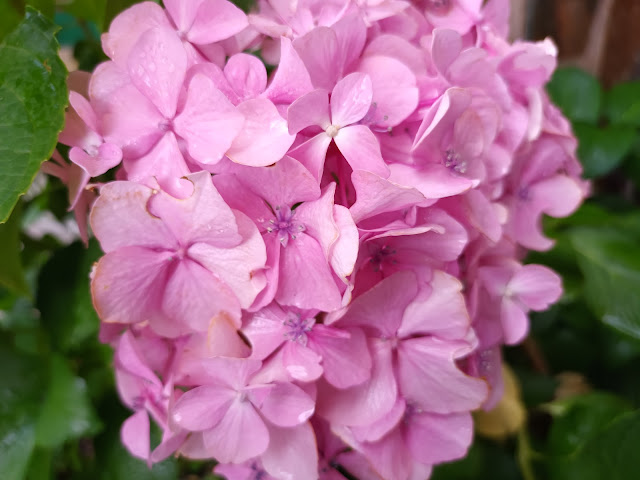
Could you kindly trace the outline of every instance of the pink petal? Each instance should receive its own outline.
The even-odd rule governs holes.
[[[228,1],[224,0],[200,0],[199,7],[193,14],[193,20],[187,32],[186,30],[188,40],[193,43],[200,44],[208,44],[220,41],[228,38],[238,33],[248,26],[248,20],[244,12]],[[169,0],[168,4],[181,3],[176,0]]]
[[[397,59],[383,56],[367,56],[361,62],[358,68],[362,72],[369,74],[372,82],[372,88],[373,94],[372,101],[375,106],[371,122],[377,125],[387,127],[393,127],[399,124],[412,114],[418,105],[419,93],[415,76],[411,70]]]
[[[379,440],[392,430],[405,417],[406,409],[406,402],[400,397],[398,397],[392,409],[381,419],[369,425],[361,427],[352,427],[351,430],[355,438],[361,442],[375,442]]]
[[[242,332],[249,341],[252,347],[251,354],[251,358],[262,360],[266,358],[278,348],[286,339],[285,335],[286,331],[283,324],[287,317],[285,313],[276,303],[272,304],[258,311],[249,317],[249,319],[242,328]]]
[[[317,380],[323,374],[323,367],[320,365],[322,358],[312,350],[294,341],[287,341],[282,350],[282,361],[285,368],[291,377],[295,380],[302,382],[309,382]]]
[[[295,214],[296,220],[304,225],[306,234],[316,239],[322,248],[325,258],[329,258],[333,245],[338,240],[339,232],[333,214],[335,191],[335,184],[333,183],[325,187],[320,198],[314,201],[305,202],[296,209]]]
[[[216,88],[211,80],[202,74],[196,74],[189,84],[186,103],[182,111],[174,120],[174,127],[177,134],[186,140],[189,153],[195,160],[203,164],[215,164],[222,158],[242,129],[245,121],[244,115],[225,96],[221,91]]]
[[[103,143],[98,147],[98,151],[96,156],[89,155],[84,151],[76,147],[72,148],[69,153],[69,159],[74,163],[81,167],[92,177],[96,177],[105,173],[112,168],[119,164],[122,159],[122,150],[114,144],[108,143]]]
[[[323,132],[321,132],[295,148],[289,152],[289,155],[299,161],[314,177],[319,183],[322,178],[327,151],[332,139]]]
[[[302,37],[299,37],[294,40],[293,44],[300,57],[304,63],[312,81],[314,87],[324,89],[330,91],[338,78],[342,67],[339,60],[340,56],[338,40],[334,31],[327,27],[320,26],[312,30]]]
[[[263,466],[270,475],[278,479],[292,479],[307,480],[316,479],[318,474],[318,454],[313,429],[308,422],[292,428],[281,428],[269,426],[269,435],[270,439],[268,448],[261,456]]]
[[[389,167],[391,172],[389,176],[390,181],[402,186],[416,188],[425,198],[432,199],[436,199],[448,197],[460,194],[474,187],[478,183],[473,180],[467,178],[456,174],[441,164],[429,164],[420,169],[407,165],[399,164],[394,164]]]
[[[429,289],[423,289],[415,300],[409,305],[404,314],[402,324],[397,332],[400,337],[408,337],[419,334],[435,335],[442,338],[455,339],[464,338],[470,328],[471,321],[467,310],[464,297],[461,292],[463,287],[458,279],[441,271],[435,271]]]
[[[134,338],[131,332],[127,330],[121,337],[114,356],[114,360],[118,368],[155,385],[161,388],[161,383],[153,372],[141,358],[137,351]]]
[[[220,247],[233,247],[241,243],[242,238],[238,231],[235,215],[231,209],[224,201],[213,185],[210,174],[206,171],[188,175],[187,179],[192,183],[193,191],[191,195],[184,199],[177,199],[163,192],[158,193],[150,198],[148,205],[149,212],[154,216],[162,219],[182,245],[204,242]]]
[[[356,202],[351,206],[350,211],[353,218],[356,223],[379,214],[403,209],[420,203],[424,201],[425,197],[415,189],[410,187],[401,186],[372,173],[364,171],[354,171],[352,174],[352,180],[357,194]]]
[[[94,306],[102,321],[113,323],[137,323],[150,320],[160,305],[161,298],[168,272],[170,254],[164,254],[140,247],[123,247],[104,256],[94,267],[93,276],[91,287]]]
[[[340,127],[344,127],[355,123],[362,119],[369,110],[372,101],[373,95],[371,78],[367,74],[357,72],[348,75],[339,81],[334,88],[331,95],[331,123],[336,126]]]
[[[147,246],[153,248],[170,248],[176,245],[176,240],[163,221],[151,214],[147,208],[147,204],[152,194],[152,189],[132,182],[115,181],[107,184],[101,188],[101,194],[95,203],[91,215],[91,227],[103,250],[108,253],[125,246]]]
[[[280,61],[269,86],[263,94],[276,105],[283,104],[290,104],[305,94],[313,90],[311,80],[302,60],[294,48],[290,39],[283,36],[279,38],[281,42],[280,49]]]
[[[314,414],[315,402],[302,389],[291,383],[276,383],[269,386],[268,393],[260,402],[259,395],[253,395],[251,389],[248,390],[249,398],[255,407],[258,408],[265,418],[275,425],[283,427],[292,427],[303,423]]]
[[[165,118],[170,119],[174,116],[181,87],[185,76],[187,65],[186,53],[180,40],[175,33],[167,28],[153,28],[142,34],[132,50],[128,58],[128,70],[132,82],[146,97],[152,101]]]
[[[380,145],[376,137],[366,125],[351,125],[340,129],[334,140],[336,144],[353,170],[364,170],[381,176],[385,178],[389,176],[389,170],[382,157],[380,151]]]
[[[258,98],[244,101],[237,108],[245,116],[245,122],[240,133],[234,140],[226,155],[234,162],[255,167],[270,165],[280,160],[286,153],[295,140],[295,136],[289,133],[286,120],[281,117],[275,106],[269,99]]]
[[[337,240],[334,244],[331,253],[330,260],[331,266],[336,274],[346,283],[346,277],[352,274],[358,254],[359,242],[359,236],[357,228],[351,215],[348,209],[341,205],[334,205],[334,219],[340,232]]]
[[[365,336],[361,330],[356,328],[351,328],[347,330],[342,330],[317,324],[308,338],[308,347],[319,353],[322,358],[322,366],[324,370],[324,378],[335,387],[342,389],[361,384],[368,380],[371,374],[372,363]]]
[[[219,423],[213,428],[203,432],[204,443],[211,456],[221,463],[240,463],[261,454],[266,450],[269,443],[269,433],[263,421],[249,401],[235,401]]]
[[[327,384],[323,386],[317,401],[317,410],[320,415],[336,425],[365,426],[382,418],[393,408],[397,397],[397,388],[392,366],[392,351],[388,342],[382,341],[372,341],[370,345],[373,359],[371,378],[365,383],[345,389],[337,389]]]
[[[115,17],[109,27],[109,31],[102,35],[102,46],[105,53],[113,60],[117,62],[121,65],[125,66],[130,53],[142,33],[150,29],[157,27],[165,27],[170,28],[170,23],[163,9],[155,3],[147,0],[146,2],[135,4]]]
[[[283,247],[280,259],[280,279],[275,299],[281,304],[294,306],[301,309],[316,309],[326,311],[332,311],[338,309],[341,305],[341,296],[333,278],[330,268],[320,246],[316,240],[302,232],[285,247]]]
[[[258,96],[265,90],[267,83],[267,73],[262,61],[255,56],[243,53],[239,53],[229,58],[224,68],[224,74],[237,93],[243,98],[253,98]]]
[[[177,323],[186,325],[194,331],[206,332],[212,319],[219,315],[232,320],[238,328],[240,324],[240,305],[232,291],[212,273],[198,263],[185,259],[178,262],[167,283],[163,298],[162,307],[167,316]]]
[[[208,243],[195,243],[188,249],[188,255],[213,273],[233,291],[242,308],[248,308],[261,290],[265,287],[265,278],[261,271],[266,262],[266,251],[264,242],[255,224],[245,215],[240,212],[235,211],[238,230],[243,239],[241,244],[233,248],[218,248]]]
[[[212,428],[218,424],[227,413],[236,396],[236,391],[222,386],[204,385],[185,392],[177,401],[172,410],[172,420],[179,426],[191,431],[203,431]]]
[[[128,418],[122,425],[120,433],[120,437],[123,444],[132,455],[145,460],[149,460],[150,444],[149,431],[150,433],[149,417],[146,410],[140,410]]]
[[[533,310],[539,311],[547,309],[549,305],[556,302],[562,294],[562,280],[554,271],[546,267],[539,265],[526,265],[516,272],[510,281],[507,288],[514,293],[521,302],[529,308]]]
[[[413,300],[418,292],[417,280],[415,274],[410,271],[401,271],[385,279],[357,298],[350,304],[346,312],[336,325],[345,326],[361,326],[384,337],[394,337],[401,324],[404,311]]]
[[[143,157],[132,160],[125,160],[123,164],[127,174],[127,178],[132,181],[154,185],[153,177],[163,190],[171,195],[182,198],[188,196],[192,189],[192,185],[181,177],[188,175],[190,171],[180,151],[177,140],[173,132],[167,132],[150,152]]]
[[[482,380],[467,376],[456,367],[455,359],[469,350],[468,346],[460,342],[442,341],[438,339],[429,337],[422,337],[402,341],[398,349],[398,373],[400,389],[407,401],[415,404],[425,411],[437,413],[451,413],[469,411],[478,408],[486,398],[488,391],[486,383]]]
[[[454,30],[443,28],[436,28],[433,33],[432,42],[432,57],[434,64],[441,75],[445,75],[449,67],[458,56],[462,50],[462,38],[460,34]]]
[[[70,104],[78,115],[93,132],[98,132],[98,125],[96,115],[92,108],[90,103],[80,94],[74,91],[69,91],[69,102]]]
[[[529,330],[529,320],[525,311],[521,305],[509,297],[505,297],[501,304],[501,321],[504,339],[504,342],[509,345],[513,345],[522,341],[526,336]]]
[[[322,89],[318,89],[304,95],[296,100],[289,106],[287,111],[288,127],[290,133],[295,134],[307,127],[315,125],[320,126],[324,131],[331,123],[329,113],[329,100],[327,91]]]
[[[473,423],[470,413],[462,413],[443,416],[426,413],[418,413],[411,416],[408,422],[405,439],[413,458],[422,463],[429,465],[455,460],[465,456],[473,438]]]

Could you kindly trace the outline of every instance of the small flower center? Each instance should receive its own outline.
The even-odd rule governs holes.
[[[411,420],[413,416],[422,412],[422,410],[417,406],[413,404],[409,403],[407,403],[403,417],[403,423],[408,424]]]
[[[92,145],[84,149],[85,153],[94,158],[98,156],[99,152],[98,146]]]
[[[340,128],[340,126],[335,125],[331,124],[333,125],[329,125],[325,131],[328,136],[332,138],[336,137],[338,135]]]
[[[374,271],[377,272],[382,270],[382,266],[383,262],[387,261],[397,252],[386,245],[384,245],[376,250],[372,255],[369,261],[372,265]]]
[[[284,326],[288,329],[285,333],[286,338],[291,341],[297,342],[305,346],[307,342],[307,333],[311,331],[316,321],[312,318],[304,318],[300,315],[291,313],[288,319],[284,321]]]
[[[456,152],[451,148],[446,150],[444,158],[444,164],[447,168],[456,173],[462,174],[466,172],[467,168],[467,162]]]
[[[517,195],[519,199],[523,201],[527,201],[531,199],[531,193],[529,188],[527,187],[523,187],[518,190]]]
[[[282,245],[286,247],[290,238],[295,239],[299,233],[305,230],[304,225],[294,220],[295,212],[286,206],[279,206],[274,209],[275,219],[270,220],[265,226],[268,233],[276,233]]]

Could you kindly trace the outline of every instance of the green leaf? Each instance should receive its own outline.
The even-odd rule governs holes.
[[[78,242],[56,252],[42,270],[38,282],[37,306],[42,314],[42,320],[51,337],[53,344],[62,351],[67,351],[76,347],[89,338],[97,334],[99,327],[99,320],[96,314],[91,300],[89,275],[92,265],[99,257],[101,253],[99,246],[94,239],[90,244],[88,249]]]
[[[0,470],[3,480],[22,480],[35,444],[35,420],[40,404],[41,388],[44,378],[41,361],[36,357],[19,354],[13,349],[0,342],[0,363],[2,370],[0,377]]]
[[[603,113],[612,124],[621,125],[627,125],[635,127],[640,127],[640,82],[629,82],[614,86],[611,90],[606,93],[604,98]]]
[[[625,157],[632,149],[637,134],[635,128],[620,126],[610,126],[602,128],[586,124],[574,123],[574,131],[579,140],[578,151],[578,156],[584,168],[584,177],[593,178],[607,174],[620,165]]]
[[[578,255],[578,263],[585,279],[585,298],[590,307],[602,322],[627,335],[640,339],[640,272],[640,250],[638,238],[629,234],[630,229],[597,228],[575,228],[571,234],[572,242]]]
[[[630,405],[620,397],[604,392],[595,392],[584,395],[576,396],[553,402],[545,407],[554,417],[549,436],[548,447],[549,453],[553,455],[565,455],[573,453],[587,440],[598,435],[601,430],[620,414],[625,413],[631,410]]]
[[[623,414],[612,421],[596,435],[589,438],[575,454],[556,460],[550,465],[551,480],[627,480],[640,478],[640,456],[637,451],[640,440],[640,410]]]
[[[36,445],[40,447],[54,447],[62,445],[67,440],[90,434],[95,434],[101,427],[89,399],[85,381],[81,378],[74,375],[64,358],[55,354],[50,360],[50,380],[45,400],[36,425]]]
[[[50,157],[64,122],[64,110],[67,103],[66,68],[57,55],[58,46],[54,34],[57,28],[52,21],[28,6],[25,19],[0,43],[0,179],[0,223],[7,220],[20,195],[24,194],[33,180],[42,162]]]
[[[3,253],[0,256],[0,283],[17,294],[21,294],[26,296],[30,296],[30,292],[22,266],[20,254],[21,244],[19,236],[20,232],[20,221],[21,213],[18,207],[13,212],[8,221],[4,224],[0,224],[0,251]]]
[[[580,121],[593,124],[597,123],[600,111],[602,92],[600,85],[595,77],[577,68],[570,67],[557,69],[547,87],[550,96],[553,101],[571,121]]]

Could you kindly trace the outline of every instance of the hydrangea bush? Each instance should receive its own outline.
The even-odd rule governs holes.
[[[60,142],[69,146],[69,163],[58,154],[43,169],[64,181],[84,239],[90,227],[105,253],[90,273],[93,303],[102,321],[100,339],[114,347],[117,389],[132,413],[122,426],[121,438],[128,451],[152,464],[174,454],[219,462],[214,471],[231,479],[341,479],[345,472],[360,479],[420,480],[429,477],[433,465],[464,457],[473,438],[472,410],[493,408],[502,395],[501,346],[520,343],[528,334],[528,312],[544,310],[562,294],[561,278],[547,267],[521,263],[528,250],[548,250],[554,243],[541,232],[541,217],[571,215],[587,194],[570,125],[543,91],[556,65],[553,43],[507,42],[508,1],[500,0],[346,0],[286,2],[263,0],[249,16],[225,0],[165,0],[165,9],[150,1],[132,6],[115,18],[101,40],[108,59],[91,74],[75,73],[69,77],[70,105]],[[150,421],[162,428],[162,442],[150,445]],[[103,180],[110,169],[115,169],[115,181]]]

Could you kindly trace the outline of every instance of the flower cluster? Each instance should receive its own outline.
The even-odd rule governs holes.
[[[175,453],[191,458],[218,460],[215,471],[232,480],[262,479],[337,480],[346,472],[361,479],[423,480],[435,464],[464,456],[472,439],[472,410],[493,407],[501,395],[500,347],[520,342],[527,335],[529,310],[543,310],[561,295],[561,279],[546,267],[520,263],[527,249],[546,250],[553,242],[541,233],[541,215],[566,216],[575,210],[587,193],[570,127],[542,90],[556,65],[553,43],[506,42],[507,0],[300,0],[296,2],[260,0],[254,13],[247,15],[226,0],[166,0],[164,9],[152,1],[135,5],[117,16],[101,40],[109,59],[90,74],[73,74],[67,122],[59,141],[70,147],[68,164],[59,156],[44,167],[69,185],[71,202],[86,236],[86,211],[91,206],[90,227],[105,253],[92,270],[91,287],[94,305],[102,321],[101,340],[114,345],[117,386],[122,400],[134,413],[122,426],[122,440],[131,453],[152,463]],[[164,432],[160,445],[149,445],[150,417]],[[115,182],[95,179],[116,167]]]

